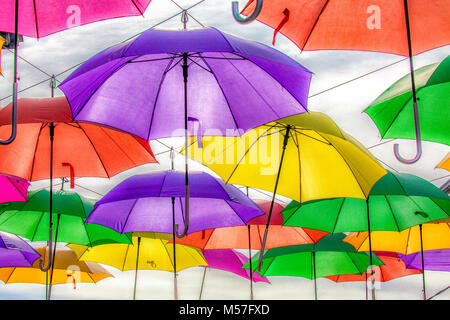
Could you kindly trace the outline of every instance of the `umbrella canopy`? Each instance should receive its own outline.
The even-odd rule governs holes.
[[[294,60],[282,53],[265,45],[241,39],[211,28],[189,31],[148,30],[130,41],[106,49],[83,64],[68,77],[59,87],[65,94],[71,106],[74,119],[99,123],[125,131],[147,140],[176,136],[184,136],[188,119],[198,121],[203,135],[239,135],[252,128],[277,119],[306,111],[311,72]],[[195,135],[194,126],[189,126],[189,135]]]
[[[95,283],[112,275],[99,264],[92,262],[78,261],[76,254],[68,248],[57,248],[54,263],[53,280],[53,284],[78,283]],[[6,283],[31,283],[46,284],[46,272],[42,272],[39,268],[39,261],[38,260],[30,267],[12,267],[0,268],[0,280]],[[36,250],[44,260],[48,255],[48,249],[43,247],[41,248],[36,248]]]
[[[91,248],[74,244],[66,245],[77,253],[76,254],[81,261],[92,261],[108,265],[116,268],[122,271],[135,270],[137,258],[137,241],[139,236],[141,239],[137,269],[142,270],[156,270],[173,271],[174,269],[172,249],[173,245],[167,242],[171,238],[171,234],[155,233],[133,233],[133,244],[107,244],[96,246]],[[207,263],[199,249],[176,244],[176,272],[184,269],[196,266],[207,266]]]
[[[444,170],[450,171],[450,152],[447,153],[447,154],[436,167],[437,168],[446,169]]]
[[[431,141],[440,143],[450,145],[450,138],[449,131],[446,120],[450,118],[450,101],[448,98],[450,94],[450,56],[449,56],[441,62],[425,66],[414,71],[416,90],[416,95],[420,100],[418,104],[420,130],[422,140]],[[407,74],[392,85],[378,97],[364,110],[371,118],[375,123],[383,139],[392,138],[415,139],[415,134],[413,110],[410,107],[412,103],[412,95],[410,81],[411,75]]]
[[[30,183],[27,181],[19,178],[3,175],[0,174],[0,203],[16,201],[26,201],[27,193]]]
[[[203,148],[199,148],[198,142],[192,143],[188,150],[188,154],[194,159],[206,165],[224,179],[226,183],[243,185],[273,192],[281,162],[282,166],[276,193],[301,202],[319,199],[343,196],[365,199],[368,195],[374,183],[387,172],[363,146],[353,138],[339,129],[332,119],[321,113],[308,113],[287,118],[261,126],[244,134],[240,137],[210,137],[203,139]]]
[[[304,277],[310,279],[342,274],[361,274],[365,272],[369,266],[369,255],[366,253],[358,253],[353,246],[341,241],[345,238],[345,234],[331,234],[324,237],[315,244],[281,247],[267,250],[263,256],[263,265],[261,271],[257,272],[264,276],[295,276]],[[375,256],[373,256],[373,265],[380,265],[384,263]],[[259,252],[251,259],[256,262],[259,258]],[[249,263],[246,263],[242,268],[249,268]],[[257,263],[255,263],[253,268],[256,272]],[[315,266],[314,268],[313,254],[315,254]]]
[[[115,187],[98,202],[86,221],[108,227],[121,233],[130,232],[154,232],[173,233],[172,215],[175,214],[175,223],[184,225],[184,172],[165,171],[132,176]],[[204,172],[189,172],[190,190],[189,196],[191,209],[189,233],[214,228],[230,226],[245,225],[247,221],[264,213],[259,207],[235,186],[225,184],[224,182]]]
[[[25,241],[19,237],[5,232],[0,232],[0,268],[7,267],[20,267],[31,266],[41,255],[35,250]]]
[[[39,38],[74,27],[108,19],[143,15],[151,0],[99,0],[95,1],[85,0],[74,2],[70,0],[41,0],[37,1],[19,0],[19,16],[18,33],[28,37]],[[15,25],[14,20],[15,6],[15,0],[3,0],[0,14],[0,30],[13,33]]]
[[[421,240],[419,226],[416,226],[400,232],[384,231],[375,231],[371,232],[372,249],[375,251],[386,251],[400,253],[406,255],[419,252],[421,251]],[[429,250],[444,249],[450,248],[450,223],[427,223],[422,225],[423,243],[423,250],[425,251]],[[351,233],[343,240],[355,247],[357,251],[368,251],[368,236],[367,232],[357,232],[355,233]]]
[[[424,266],[426,270],[439,271],[450,271],[450,248],[446,249],[442,249],[423,251],[424,262]],[[401,254],[397,254],[403,261],[408,269],[422,269],[422,252],[417,252],[406,255]]]
[[[267,222],[271,201],[255,200],[255,203],[264,210],[264,214],[248,221],[246,226],[226,227],[206,230],[190,234],[181,239],[177,239],[177,243],[188,245],[203,249],[209,252],[210,249],[249,249],[260,250],[262,245],[265,226]],[[314,243],[327,234],[326,232],[309,229],[304,229],[296,227],[286,227],[282,226],[283,218],[280,211],[284,208],[279,204],[275,203],[269,227],[270,233],[265,246],[267,248],[273,248],[291,245],[310,244]]]
[[[374,252],[379,259],[384,263],[384,265],[380,265],[373,268],[373,274],[367,271],[361,275],[356,274],[348,275],[342,275],[330,276],[325,277],[335,282],[365,281],[369,279],[380,282],[384,282],[410,275],[419,274],[423,273],[419,270],[407,269],[403,260],[398,257],[395,253],[385,252]]]
[[[369,212],[371,230],[386,231],[400,231],[416,225],[440,219],[448,218],[450,214],[450,197],[431,183],[419,177],[409,174],[389,172],[376,183],[371,190],[367,201],[354,198],[340,198],[311,201],[303,204],[293,201],[282,211],[284,219],[284,225],[302,227],[322,230],[333,233],[356,231],[368,231],[367,207]]]
[[[59,215],[58,232],[53,234],[53,239],[62,242],[82,244],[88,246],[93,246],[106,243],[131,243],[131,234],[120,234],[110,229],[100,225],[85,223],[85,219],[93,208],[95,200],[85,198],[75,193],[60,190],[62,191],[53,191],[53,218],[55,222]],[[49,220],[49,201],[50,193],[47,189],[46,190],[30,191],[26,202],[17,202],[0,204],[0,230],[25,237],[31,241],[44,241],[48,240],[49,234],[48,230]]]
[[[229,249],[215,249],[211,250],[201,250],[207,263],[209,268],[212,268],[231,272],[245,278],[250,280],[250,269],[243,269],[242,266],[248,261],[248,257],[241,253],[235,250]],[[262,282],[271,283],[267,278],[262,276],[257,273],[253,273],[251,278],[253,282]]]
[[[157,162],[148,143],[141,139],[122,132],[86,123],[64,122],[70,119],[70,111],[66,98],[51,98],[47,99],[28,99],[19,104],[18,125],[17,137],[11,144],[0,146],[0,172],[19,177],[31,181],[49,179],[50,163],[50,137],[49,122],[54,122],[53,177],[101,177],[108,178],[128,169],[144,164]],[[0,137],[10,131],[10,125],[7,125],[11,108],[0,111],[1,116]]]
[[[407,27],[410,31],[412,55],[416,55],[425,51],[450,44],[450,23],[447,14],[450,10],[450,3],[445,0],[436,0],[425,3],[419,0],[399,1],[369,0],[343,2],[339,0],[272,0],[263,2],[262,10],[256,19],[277,30],[291,40],[302,50],[318,50],[331,49],[376,51],[408,56]],[[249,15],[254,10],[256,1],[250,0],[243,11],[243,15]]]

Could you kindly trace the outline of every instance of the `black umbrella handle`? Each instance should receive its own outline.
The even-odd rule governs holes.
[[[260,13],[262,9],[263,4],[263,0],[256,0],[256,2],[256,6],[252,14],[247,17],[244,18],[244,17],[240,15],[239,5],[237,1],[233,1],[232,4],[232,13],[234,18],[238,23],[242,24],[246,24],[251,22],[255,20]],[[253,2],[254,0],[247,3],[249,4]]]
[[[39,261],[39,267],[41,271],[46,272],[49,270],[52,264],[53,257],[52,253],[53,241],[53,236],[52,227],[50,227],[49,232],[49,240],[48,244],[49,248],[49,260],[47,265],[45,268],[43,265],[44,260],[41,258]]]

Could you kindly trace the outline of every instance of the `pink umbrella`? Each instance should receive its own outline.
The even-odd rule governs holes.
[[[10,176],[4,175],[0,175],[0,203],[8,202],[21,201],[26,201],[27,197],[27,191],[30,184],[28,181],[18,178]]]
[[[248,257],[241,253],[232,249],[213,249],[209,250],[201,250],[209,266],[204,268],[204,270],[202,282],[199,299],[201,299],[204,283],[207,268],[211,268],[218,269],[231,272],[247,279],[250,279],[250,269],[242,269],[242,266],[248,261]],[[253,282],[265,282],[270,284],[270,281],[266,278],[255,272],[252,276]]]
[[[71,0],[2,0],[0,14],[0,31],[14,34],[13,40],[14,56],[14,68],[13,99],[12,128],[10,137],[5,140],[0,140],[0,144],[9,144],[15,139],[17,127],[17,96],[18,92],[17,73],[17,59],[18,35],[22,35],[36,38],[40,38],[71,28],[92,23],[98,21],[129,16],[143,15],[151,0],[79,0],[75,1]]]

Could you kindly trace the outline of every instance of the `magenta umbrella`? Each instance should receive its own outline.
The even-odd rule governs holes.
[[[235,250],[231,249],[213,249],[209,250],[202,250],[203,255],[208,265],[204,270],[200,292],[199,299],[200,300],[202,295],[206,273],[207,268],[212,268],[231,272],[235,274],[250,280],[251,278],[253,282],[265,282],[270,284],[270,282],[267,278],[262,276],[257,273],[253,273],[252,277],[250,277],[250,269],[242,269],[242,266],[248,261],[248,257],[241,253]]]
[[[10,138],[6,140],[0,140],[0,144],[9,144],[15,139],[17,127],[17,96],[18,92],[17,73],[17,59],[18,35],[22,35],[35,38],[41,38],[64,30],[98,21],[121,17],[143,15],[151,0],[56,0],[1,0],[0,16],[0,31],[13,34],[14,62],[13,103],[12,124],[13,124]]]
[[[26,201],[27,197],[27,191],[30,184],[28,181],[19,178],[6,175],[0,175],[0,203],[22,201]]]

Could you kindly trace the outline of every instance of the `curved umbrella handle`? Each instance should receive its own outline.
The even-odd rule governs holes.
[[[239,23],[244,24],[249,23],[255,20],[261,11],[262,9],[263,4],[263,0],[256,0],[256,7],[255,8],[252,14],[245,18],[240,15],[239,10],[239,5],[237,1],[233,1],[232,4],[232,13],[235,20]],[[255,0],[253,0],[248,3],[249,4]]]
[[[175,233],[178,238],[182,238],[187,235],[189,224],[189,185],[186,185],[185,188],[185,214],[184,225],[184,229],[183,233],[179,234],[179,226],[177,223],[175,226]]]
[[[43,267],[43,262],[45,261],[41,258],[40,257],[39,263],[39,267],[41,271],[46,272],[49,270],[52,264],[53,257],[52,252],[53,241],[52,240],[53,237],[52,232],[52,228],[50,228],[49,231],[49,258],[48,265],[45,267]]]
[[[11,143],[15,140],[17,132],[17,88],[18,86],[16,82],[14,82],[13,87],[13,96],[12,117],[12,123],[11,134],[9,138],[5,140],[0,140],[0,145],[7,145]]]
[[[413,102],[414,117],[414,121],[416,138],[416,149],[417,151],[415,156],[411,159],[406,159],[402,157],[399,153],[399,146],[398,144],[394,144],[394,153],[396,158],[401,162],[407,164],[411,164],[417,162],[420,158],[422,154],[421,136],[419,123],[418,114],[417,102]]]

